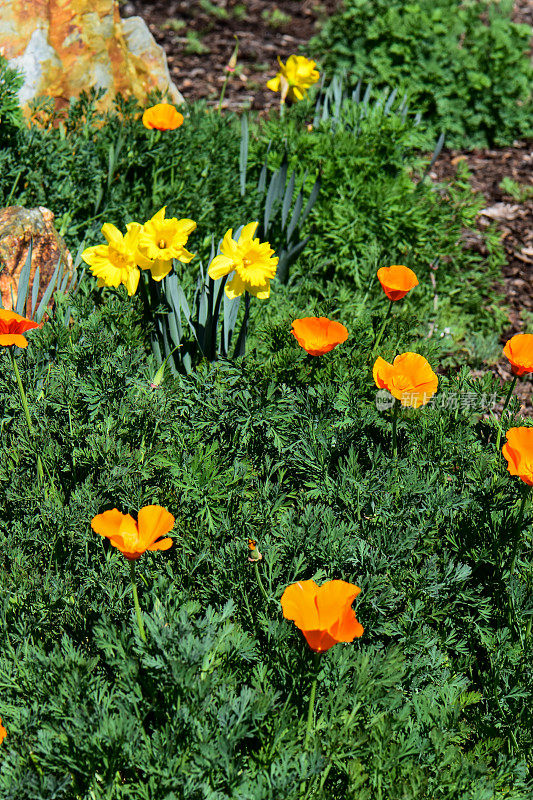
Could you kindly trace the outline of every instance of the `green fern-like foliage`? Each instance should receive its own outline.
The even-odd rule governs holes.
[[[530,26],[514,24],[510,18],[510,4],[484,0],[465,3],[455,0],[418,0],[412,4],[390,0],[345,0],[342,9],[328,20],[320,34],[311,41],[309,49],[328,72],[346,69],[353,73],[355,80],[373,81],[376,87],[399,86],[407,92],[415,107],[425,113],[437,130],[446,130],[448,144],[465,147],[511,144],[514,139],[533,135],[531,95],[533,72],[527,53],[531,34]]]
[[[309,371],[308,359],[291,337],[276,337],[276,357],[216,365],[150,389],[142,320],[131,300],[114,296],[96,310],[81,289],[74,299],[72,330],[65,330],[60,301],[18,361],[49,484],[45,497],[34,479],[34,460],[10,370],[1,371],[0,536],[0,716],[8,733],[2,744],[0,796],[13,800],[199,799],[300,800],[303,781],[312,797],[406,800],[473,799],[523,800],[532,792],[527,759],[533,743],[528,704],[530,651],[519,638],[531,611],[531,566],[526,549],[518,548],[516,574],[509,580],[508,565],[513,555],[519,489],[488,444],[496,429],[480,415],[498,385],[489,378],[472,383],[466,370],[441,379],[440,397],[473,397],[467,409],[440,402],[401,415],[396,469],[390,465],[390,414],[376,410],[367,354],[372,341],[372,316],[350,322],[350,340]],[[279,599],[286,584],[310,577],[347,579],[362,588],[355,610],[366,631],[354,644],[336,646],[322,658],[314,735],[303,749],[310,660],[302,635],[281,614]],[[122,555],[90,530],[91,516],[113,506],[130,513],[153,501],[167,507],[176,518],[172,547],[167,553],[146,553],[136,565],[148,641],[144,646],[136,631],[127,566]],[[382,353],[389,358],[400,336],[401,348],[417,348],[437,366],[438,346],[413,338],[408,321],[397,319],[388,332]],[[259,564],[269,601],[261,595],[248,556],[247,537],[256,538],[265,559]],[[56,350],[54,363],[42,371],[48,349]],[[506,617],[511,597],[517,628]]]

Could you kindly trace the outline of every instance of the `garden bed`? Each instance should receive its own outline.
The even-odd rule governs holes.
[[[309,36],[321,11],[309,3],[278,3],[297,31],[274,31],[270,3],[243,4],[263,21],[245,19],[236,2],[144,5],[151,25],[183,11],[198,42],[211,51],[170,60],[183,93],[203,92],[180,109],[143,108],[122,99],[110,114],[98,114],[95,93],[82,96],[58,123],[47,124],[46,110],[32,129],[8,119],[0,130],[0,196],[12,204],[49,207],[77,265],[74,278],[55,276],[44,305],[29,288],[29,258],[21,275],[16,310],[0,310],[0,684],[0,796],[6,800],[497,800],[526,800],[532,796],[533,566],[531,562],[533,433],[523,405],[533,370],[531,338],[506,340],[531,322],[525,297],[530,240],[524,219],[532,201],[523,197],[531,163],[528,146],[441,153],[432,165],[434,126],[395,88],[349,87],[344,75],[279,110],[279,92],[264,90],[277,69],[266,44],[284,59],[296,51],[294,34]],[[247,80],[231,77],[222,114],[216,107],[237,29]],[[267,114],[253,111],[254,96],[268,106]],[[253,27],[263,35],[257,49],[248,33]]]

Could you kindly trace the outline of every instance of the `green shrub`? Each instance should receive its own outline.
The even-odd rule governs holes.
[[[398,86],[407,92],[411,101],[432,123],[435,131],[446,130],[448,144],[457,147],[476,147],[511,144],[515,138],[533,136],[531,92],[533,71],[527,54],[531,32],[530,26],[514,24],[510,19],[511,2],[443,0],[419,0],[408,4],[393,0],[345,0],[342,9],[330,18],[318,36],[312,39],[307,49],[328,73],[349,69],[355,80],[372,81],[375,87]]]
[[[504,255],[498,234],[490,228],[481,240],[474,222],[483,205],[483,196],[472,194],[466,166],[460,166],[456,179],[446,185],[435,185],[428,178],[422,179],[427,163],[420,151],[433,149],[434,143],[422,126],[416,124],[414,111],[404,115],[385,113],[386,104],[371,96],[372,102],[366,106],[347,99],[333,133],[328,120],[309,132],[305,121],[312,115],[312,106],[302,102],[287,115],[281,127],[276,117],[268,119],[252,146],[250,158],[259,170],[269,146],[269,160],[273,167],[279,164],[282,152],[288,154],[290,167],[304,164],[311,176],[320,173],[321,188],[309,218],[312,236],[293,270],[293,281],[308,281],[309,300],[302,285],[302,306],[313,297],[317,303],[329,298],[348,315],[358,313],[362,305],[382,304],[382,296],[371,290],[379,267],[396,263],[409,265],[417,274],[421,284],[407,301],[417,312],[426,336],[429,324],[440,334],[447,328],[458,341],[470,330],[485,334],[501,331],[506,319],[501,300],[495,289],[500,281]],[[462,244],[466,230],[481,244],[475,251]]]

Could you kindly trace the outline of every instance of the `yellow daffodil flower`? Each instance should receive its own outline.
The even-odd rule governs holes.
[[[140,276],[139,265],[143,265],[146,261],[138,251],[138,241],[142,226],[138,223],[132,222],[127,224],[127,232],[124,236],[114,225],[107,223],[103,225],[101,231],[107,241],[108,245],[99,245],[87,248],[82,252],[82,258],[90,267],[91,271],[98,279],[98,287],[107,286],[118,287],[121,283],[125,285],[129,296],[135,295]]]
[[[190,219],[165,218],[166,206],[159,210],[144,226],[139,236],[138,244],[141,255],[149,262],[141,267],[150,269],[152,277],[155,281],[160,281],[172,270],[172,259],[176,259],[184,263],[189,263],[195,256],[184,248],[188,237],[196,227],[196,223]]]
[[[293,101],[302,100],[311,86],[319,80],[319,71],[315,69],[316,63],[302,56],[290,55],[285,65],[278,56],[280,70],[276,76],[267,82],[267,87],[273,91],[280,91],[282,104],[286,99]]]
[[[252,222],[244,227],[237,242],[232,237],[233,230],[229,229],[225,235],[221,247],[222,254],[215,257],[211,262],[208,269],[208,276],[215,280],[235,271],[235,275],[225,287],[226,296],[230,299],[240,296],[246,291],[260,299],[267,299],[270,294],[270,286],[269,281],[275,277],[279,257],[271,257],[274,251],[268,242],[260,243],[258,238],[253,238],[259,222]]]

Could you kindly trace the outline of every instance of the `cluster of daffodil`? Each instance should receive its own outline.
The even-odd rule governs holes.
[[[114,225],[105,222],[101,231],[108,243],[86,248],[81,255],[98,281],[98,286],[117,287],[124,284],[130,297],[136,292],[140,277],[140,270],[149,270],[154,281],[161,281],[173,268],[173,259],[188,264],[195,256],[185,248],[189,236],[196,227],[196,223],[190,219],[165,218],[166,206],[143,225],[132,221],[126,225],[127,232],[124,236]],[[270,294],[270,282],[275,276],[279,258],[273,256],[274,251],[268,242],[261,243],[254,235],[259,222],[251,222],[243,228],[238,240],[233,240],[233,230],[229,229],[223,239],[220,254],[211,261],[208,270],[209,276],[215,280],[234,272],[234,276],[225,287],[226,296],[232,300],[246,292],[260,299],[267,299]]]
[[[160,281],[172,270],[173,258],[183,263],[189,263],[195,256],[185,248],[189,236],[196,227],[196,223],[189,219],[165,218],[166,207],[162,207],[144,226],[136,222],[131,222],[126,225],[126,235],[110,223],[105,223],[102,228],[102,233],[107,243],[86,248],[82,253],[82,257],[98,280],[98,286],[117,287],[124,283],[129,296],[134,295],[138,287],[141,269],[150,271],[152,278],[156,281]]]

